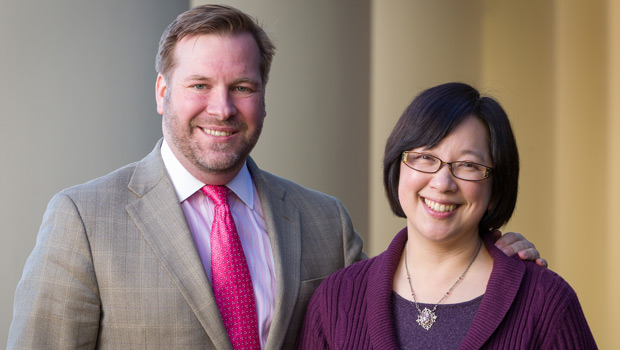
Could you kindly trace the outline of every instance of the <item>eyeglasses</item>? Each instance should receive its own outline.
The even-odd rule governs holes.
[[[417,171],[425,173],[437,173],[445,163],[449,168],[453,176],[459,179],[469,181],[481,181],[491,176],[493,168],[477,163],[466,161],[445,162],[434,156],[415,152],[405,151],[402,155],[402,162],[410,168]]]

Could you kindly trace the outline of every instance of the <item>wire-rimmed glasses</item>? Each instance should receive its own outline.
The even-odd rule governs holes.
[[[453,176],[459,179],[469,181],[480,181],[490,177],[492,173],[493,168],[477,163],[469,161],[461,161],[445,162],[437,157],[427,154],[417,152],[405,151],[402,155],[402,160],[405,165],[414,170],[425,173],[435,173],[439,171],[445,163],[449,168]]]

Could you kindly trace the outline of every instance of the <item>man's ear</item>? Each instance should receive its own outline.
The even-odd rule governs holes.
[[[157,112],[161,115],[165,114],[164,113],[164,105],[165,97],[167,89],[167,82],[165,78],[160,74],[158,74],[156,82],[156,96]]]

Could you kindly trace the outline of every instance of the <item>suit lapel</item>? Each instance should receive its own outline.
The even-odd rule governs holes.
[[[247,164],[258,193],[273,251],[276,276],[276,300],[274,313],[265,349],[280,349],[284,341],[294,309],[298,295],[300,285],[301,243],[301,234],[300,213],[298,209],[290,203],[285,202],[286,189],[272,181],[268,181],[252,159],[248,157]]]
[[[190,232],[172,184],[165,170],[160,153],[161,139],[151,154],[138,163],[128,187],[137,197],[126,206],[127,211],[147,242],[161,261],[181,292],[216,348],[221,349],[232,349],[217,307],[210,284],[203,269],[201,260],[197,252]]]

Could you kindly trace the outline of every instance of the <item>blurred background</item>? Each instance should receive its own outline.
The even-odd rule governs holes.
[[[531,0],[509,1],[477,0],[315,0],[221,0],[256,16],[276,43],[277,50],[267,91],[267,118],[261,139],[252,155],[263,169],[340,198],[352,215],[356,228],[365,240],[365,249],[371,257],[383,251],[405,221],[392,216],[384,196],[381,177],[382,152],[387,136],[407,104],[420,90],[448,81],[466,81],[502,102],[513,124],[522,160],[520,191],[516,212],[506,231],[521,232],[538,247],[552,269],[562,275],[577,292],[597,342],[602,349],[620,348],[620,340],[612,331],[620,322],[620,201],[620,0]],[[34,245],[42,215],[51,196],[62,189],[102,175],[146,155],[161,136],[161,120],[155,109],[154,88],[155,78],[154,59],[160,34],[180,12],[207,1],[149,0],[58,0],[42,2],[0,0],[0,150],[2,169],[0,173],[0,219],[3,224],[0,245],[0,347],[4,348],[12,314],[13,295],[26,259]]]

